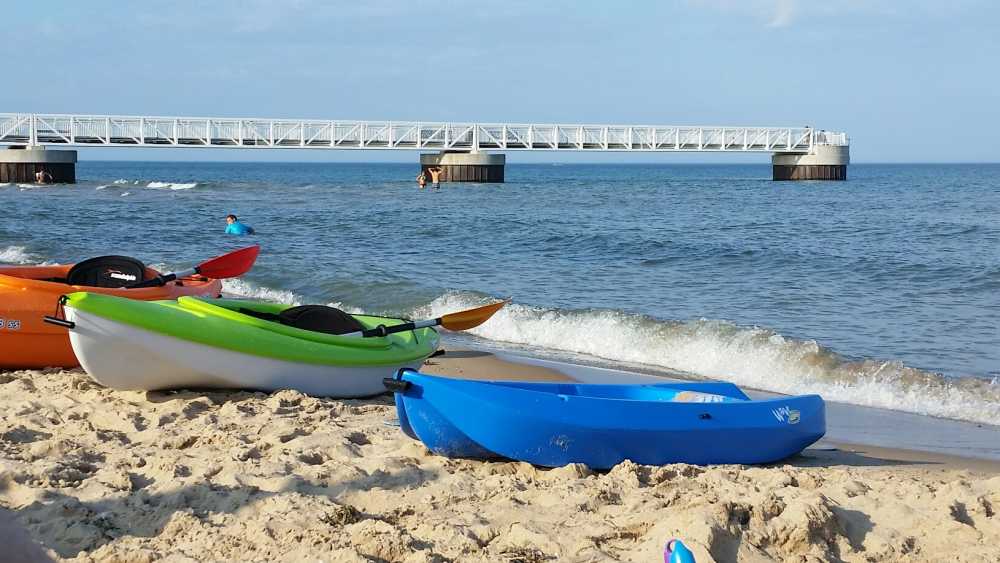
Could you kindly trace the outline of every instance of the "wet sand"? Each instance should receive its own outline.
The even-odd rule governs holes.
[[[784,462],[767,466],[640,466],[627,461],[605,473],[576,465],[546,470],[519,462],[452,460],[434,455],[399,432],[390,396],[359,400],[316,399],[291,390],[271,394],[221,391],[119,392],[100,387],[79,370],[0,372],[0,507],[54,558],[76,561],[232,560],[273,561],[658,561],[666,540],[682,537],[701,563],[708,561],[1000,561],[1000,463],[938,454],[826,442]],[[510,364],[490,353],[458,349],[432,361],[425,371],[465,377],[572,378],[563,371],[536,365]]]

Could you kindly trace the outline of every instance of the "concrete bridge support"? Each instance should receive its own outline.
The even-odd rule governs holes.
[[[37,172],[46,172],[51,178],[50,183],[75,183],[75,165],[77,161],[77,150],[47,150],[43,147],[26,148],[22,147],[12,147],[5,150],[0,150],[0,183],[35,183]]]
[[[499,183],[504,182],[505,154],[497,154],[457,152],[444,152],[437,154],[421,154],[420,161],[422,171],[426,174],[429,182],[431,176],[428,171],[431,168],[438,167],[442,168],[441,182],[466,182]]]
[[[809,154],[782,153],[772,154],[773,180],[831,180],[842,181],[847,179],[847,166],[849,162],[849,146],[827,145],[815,145]]]

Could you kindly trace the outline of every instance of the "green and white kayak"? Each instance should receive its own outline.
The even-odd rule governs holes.
[[[65,313],[71,344],[83,368],[98,382],[114,389],[151,390],[182,388],[232,388],[262,390],[293,389],[315,396],[358,397],[383,393],[382,377],[391,377],[402,367],[417,369],[439,346],[439,334],[432,327],[367,338],[307,330],[260,317],[275,318],[293,306],[254,301],[184,297],[174,300],[145,302],[79,291],[65,297]],[[402,319],[340,313],[348,322],[365,329],[404,323]]]

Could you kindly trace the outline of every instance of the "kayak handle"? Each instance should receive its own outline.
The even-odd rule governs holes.
[[[60,318],[47,315],[43,317],[43,322],[71,329],[75,329],[75,322],[70,321]]]
[[[365,330],[361,331],[362,337],[386,337],[389,333],[386,326],[383,324],[379,324],[379,325],[370,329]],[[411,323],[403,323],[406,324],[413,324]]]
[[[383,378],[383,385],[389,390],[395,392],[405,392],[411,385],[410,381],[401,380],[394,378]]]

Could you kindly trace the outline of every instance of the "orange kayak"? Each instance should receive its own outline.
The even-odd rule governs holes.
[[[85,291],[143,300],[170,300],[189,295],[219,297],[221,292],[222,281],[198,276],[179,279],[161,286],[130,289],[68,284],[65,280],[73,265],[53,265],[49,266],[0,266],[0,369],[54,367],[74,367],[79,365],[71,347],[67,331],[63,328],[44,323],[42,319],[46,315],[54,315],[60,296],[77,291]],[[145,268],[144,280],[160,275],[156,270]]]

